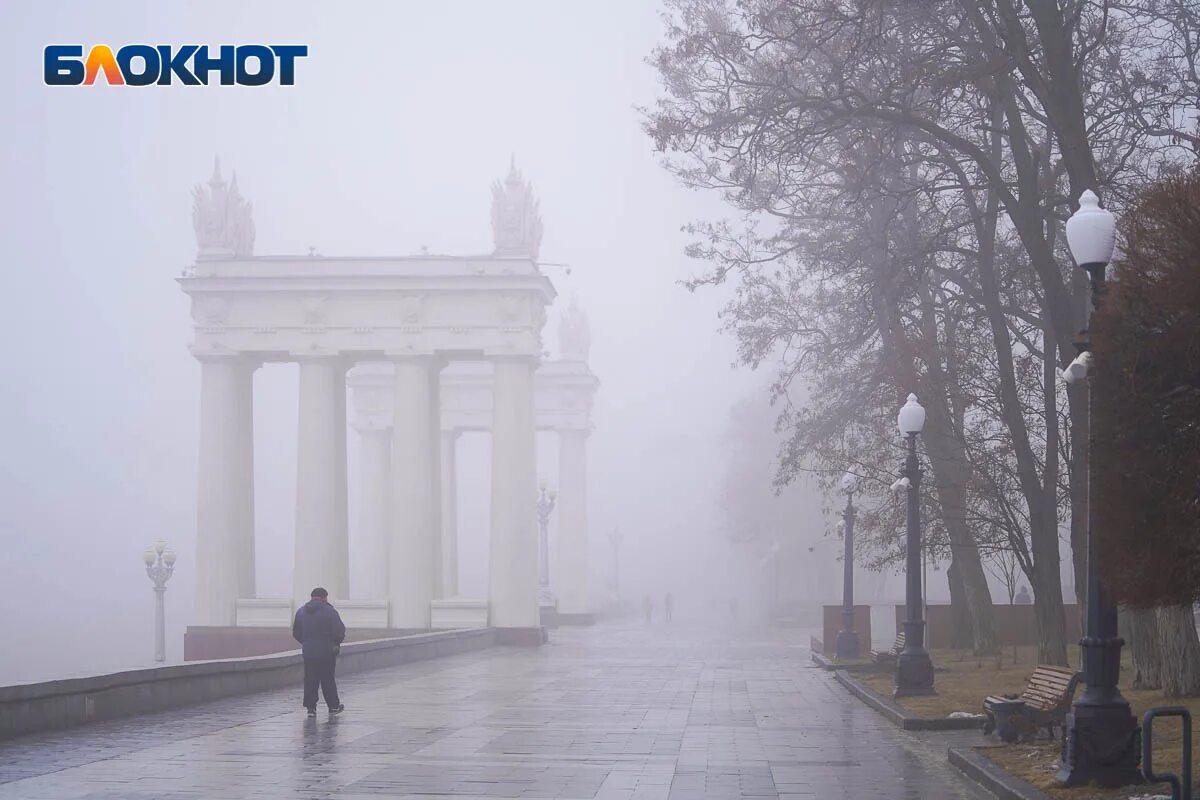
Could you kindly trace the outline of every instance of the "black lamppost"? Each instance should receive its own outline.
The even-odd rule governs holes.
[[[922,475],[917,456],[916,443],[925,421],[925,410],[918,402],[915,394],[910,394],[898,415],[898,425],[901,433],[906,437],[908,450],[902,476],[896,485],[906,489],[907,498],[906,565],[906,618],[904,623],[905,647],[897,657],[895,697],[934,694],[934,671],[930,657],[924,646],[925,623],[922,605],[922,551],[919,489]]]
[[[847,498],[846,505],[842,513],[844,545],[844,569],[842,627],[837,635],[835,649],[836,657],[840,659],[858,658],[860,654],[859,638],[854,625],[853,571],[854,551],[853,537],[856,510],[852,502],[853,494],[857,486],[857,477],[848,472],[842,478],[841,487]]]
[[[1092,501],[1096,451],[1092,445],[1095,440],[1094,420],[1089,431],[1088,519],[1087,524],[1086,615],[1084,637],[1080,640],[1085,688],[1075,699],[1065,726],[1058,780],[1072,786],[1096,782],[1105,786],[1117,786],[1140,782],[1140,729],[1128,703],[1119,690],[1120,656],[1123,639],[1118,636],[1117,607],[1109,600],[1101,581],[1093,522]],[[1087,272],[1090,285],[1090,299],[1087,311],[1088,324],[1076,344],[1081,353],[1063,373],[1069,384],[1087,378],[1091,361],[1089,332],[1091,316],[1104,291],[1106,266],[1111,260],[1115,242],[1115,223],[1112,214],[1100,208],[1098,195],[1089,190],[1080,197],[1079,208],[1065,225],[1068,244],[1076,264]],[[1091,380],[1088,381],[1088,409],[1094,408]]]

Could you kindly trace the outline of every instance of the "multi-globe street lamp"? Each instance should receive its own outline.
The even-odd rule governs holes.
[[[556,490],[548,489],[544,480],[540,486],[540,492],[537,504],[539,527],[539,580],[538,601],[540,607],[552,607],[556,605],[555,597],[550,587],[549,560],[549,541],[548,530],[550,518],[556,504]]]
[[[925,410],[918,402],[915,394],[909,394],[907,401],[898,414],[898,428],[907,441],[907,456],[903,466],[902,476],[893,486],[906,489],[906,617],[904,622],[905,646],[897,658],[895,697],[934,694],[934,671],[930,657],[924,646],[925,628],[922,600],[922,553],[920,503],[920,486],[922,474],[917,455],[917,438],[924,428]]]
[[[854,525],[856,510],[853,504],[853,495],[858,485],[858,477],[847,471],[841,481],[841,489],[847,498],[845,507],[842,513],[844,548],[844,565],[842,626],[836,637],[835,652],[838,659],[857,658],[860,654],[860,640],[854,624],[853,573],[854,551]]]
[[[1140,729],[1127,701],[1119,691],[1120,656],[1123,640],[1118,634],[1117,610],[1102,586],[1092,507],[1095,466],[1095,426],[1091,424],[1088,439],[1088,484],[1086,562],[1086,614],[1084,635],[1081,642],[1084,689],[1075,699],[1065,726],[1058,779],[1068,785],[1083,785],[1094,781],[1107,787],[1139,782]],[[1088,378],[1091,365],[1090,319],[1105,289],[1106,270],[1115,248],[1115,221],[1111,213],[1099,207],[1098,195],[1088,189],[1079,199],[1079,207],[1066,224],[1068,246],[1078,267],[1086,271],[1091,289],[1086,317],[1087,325],[1077,341],[1078,356],[1064,372],[1064,379],[1071,384]],[[1087,380],[1087,406],[1094,409],[1092,382]]]
[[[176,557],[175,553],[160,540],[144,551],[143,556],[147,574],[153,582],[156,601],[155,634],[155,662],[165,662],[165,619],[164,598],[167,581],[173,573]]]

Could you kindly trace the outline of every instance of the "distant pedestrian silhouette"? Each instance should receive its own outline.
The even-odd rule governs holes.
[[[646,594],[643,599],[643,607],[646,625],[652,623],[653,607],[653,601],[650,595]]]
[[[673,610],[674,602],[672,594],[669,592],[665,595],[664,602],[664,613],[665,621],[669,623],[673,620]]]
[[[1015,596],[1014,600],[1015,604],[1026,605],[1032,604],[1033,602],[1028,589],[1025,585],[1021,585]]]
[[[312,589],[310,601],[300,608],[296,615],[293,627],[293,637],[301,643],[304,666],[304,687],[303,704],[310,717],[315,716],[319,687],[331,714],[341,713],[345,709],[340,701],[335,680],[336,658],[346,634],[346,628],[336,609],[328,602],[328,592],[322,587]]]

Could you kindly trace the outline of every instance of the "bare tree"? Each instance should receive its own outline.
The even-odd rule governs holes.
[[[1020,579],[1023,574],[1016,553],[1010,550],[997,550],[990,553],[986,561],[988,571],[1004,585],[1010,606],[1015,604],[1015,598]]]
[[[858,393],[840,408],[874,412],[889,403],[883,387],[919,387],[930,402],[929,453],[939,511],[950,549],[969,568],[952,570],[951,590],[972,605],[977,645],[987,646],[990,633],[977,548],[988,530],[1002,532],[1034,587],[1041,659],[1064,664],[1066,638],[1058,563],[1061,501],[1068,498],[1078,587],[1082,587],[1086,449],[1069,445],[1086,439],[1090,419],[1081,389],[1056,387],[1053,366],[1070,361],[1085,302],[1081,278],[1069,269],[1058,231],[1081,189],[1113,187],[1109,204],[1122,202],[1119,187],[1179,157],[1193,143],[1183,134],[1194,100],[1194,69],[1179,69],[1195,51],[1191,38],[1181,45],[1163,32],[1188,10],[1170,2],[950,2],[933,5],[860,2],[748,0],[732,8],[713,0],[677,0],[669,22],[668,43],[654,54],[667,91],[647,123],[682,181],[719,190],[746,215],[740,222],[697,227],[704,241],[692,251],[715,265],[693,285],[737,279],[744,289],[730,311],[747,364],[781,356],[779,387],[799,378],[821,383],[821,369],[846,382],[848,358],[866,378],[848,383]],[[782,480],[809,460],[842,453],[802,446],[848,437],[832,402],[813,413],[783,414],[796,445],[783,453]],[[887,439],[867,444],[858,456],[879,466]],[[991,339],[958,334],[959,325],[984,327]],[[795,302],[815,303],[822,311],[780,309]],[[844,281],[833,273],[838,263],[851,268]]]

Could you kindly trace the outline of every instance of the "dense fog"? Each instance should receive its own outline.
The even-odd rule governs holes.
[[[661,32],[653,3],[380,4],[344,8],[323,4],[30,4],[3,12],[0,96],[8,119],[0,169],[5,187],[0,242],[4,286],[0,575],[14,618],[0,653],[0,681],[11,682],[150,662],[154,597],[140,559],[144,546],[161,537],[180,554],[167,591],[168,659],[178,659],[193,603],[199,368],[186,349],[192,333],[188,301],[174,280],[197,252],[191,219],[192,187],[208,179],[216,156],[253,205],[258,254],[394,255],[490,253],[489,189],[514,159],[540,199],[545,233],[540,255],[560,297],[548,314],[545,344],[553,356],[560,310],[573,294],[591,319],[591,368],[601,380],[590,443],[590,526],[593,596],[606,603],[613,563],[608,533],[620,527],[622,596],[632,605],[645,593],[675,593],[680,614],[719,613],[727,599],[729,523],[722,511],[731,411],[740,402],[769,427],[773,416],[761,376],[732,368],[733,344],[718,332],[722,290],[689,293],[678,284],[696,269],[682,253],[689,237],[679,229],[695,217],[727,214],[718,197],[687,192],[660,168],[635,107],[652,102],[657,80],[643,60]],[[303,42],[311,47],[293,86],[70,90],[41,84],[42,47],[52,42],[192,42]],[[259,595],[285,597],[291,584],[297,413],[295,365],[267,364],[255,377],[256,554]],[[486,435],[466,435],[459,456],[462,592],[486,597],[489,459]],[[796,532],[815,539],[829,532],[821,498],[811,490],[793,508]],[[356,440],[350,431],[351,585],[364,566],[355,555]],[[539,434],[539,474],[554,481],[556,451],[546,433]],[[836,546],[813,551],[832,566]],[[760,453],[767,474],[773,446]]]
[[[1194,0],[943,0],[611,0],[115,3],[7,3],[0,12],[0,182],[0,580],[7,612],[0,653],[1,796],[457,796],[649,798],[1095,796],[1139,799],[1184,746],[1184,781],[1200,767],[1190,751],[1191,717],[1200,712],[1200,483],[1200,5]]]

